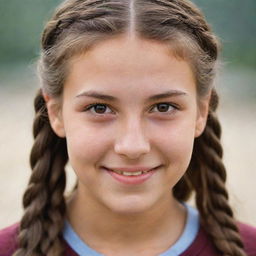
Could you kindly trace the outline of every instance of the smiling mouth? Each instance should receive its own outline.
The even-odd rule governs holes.
[[[162,165],[160,165],[156,167],[151,169],[145,170],[129,171],[124,171],[116,169],[111,169],[104,167],[104,169],[112,173],[120,175],[127,177],[136,177],[144,175],[156,170],[162,167]]]
[[[160,166],[157,167],[152,169],[140,171],[121,171],[116,169],[114,170],[106,168],[103,169],[115,180],[119,183],[123,184],[126,186],[130,186],[139,185],[151,179],[152,175],[153,177],[154,175],[160,167]]]
[[[118,174],[125,176],[137,176],[148,173],[149,172],[153,170],[152,168],[151,170],[145,171],[130,172],[115,170],[109,170],[111,171]]]

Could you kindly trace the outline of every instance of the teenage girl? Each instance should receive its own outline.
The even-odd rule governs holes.
[[[236,221],[228,201],[228,194],[225,187],[226,171],[222,161],[221,128],[215,112],[218,105],[218,97],[213,85],[218,62],[219,45],[200,11],[191,2],[184,0],[67,0],[58,9],[46,26],[42,38],[42,51],[39,63],[41,87],[35,99],[34,144],[31,153],[32,174],[23,198],[24,214],[21,221],[0,232],[0,256],[25,256],[96,255],[119,256],[224,255],[233,256],[256,255],[256,229]],[[65,166],[69,161],[76,174],[78,182],[71,195],[64,198],[65,183]],[[194,191],[197,208],[192,208],[186,202]]]

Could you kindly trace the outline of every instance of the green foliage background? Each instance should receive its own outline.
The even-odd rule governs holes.
[[[16,62],[27,62],[36,58],[39,52],[40,40],[40,35],[45,23],[50,16],[53,10],[61,0],[0,0],[0,65]],[[219,36],[223,45],[223,58],[230,63],[236,65],[251,66],[256,67],[256,2],[255,0],[193,0],[204,12],[208,21],[217,35]]]

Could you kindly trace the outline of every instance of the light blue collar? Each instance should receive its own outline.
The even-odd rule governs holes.
[[[183,203],[187,210],[187,218],[185,227],[183,232],[179,239],[175,243],[175,244],[171,246],[168,250],[158,256],[177,256],[181,254],[192,244],[196,237],[199,229],[199,215],[197,210],[185,203]],[[69,245],[78,255],[83,256],[104,256],[91,248],[87,245],[82,240],[75,232],[70,224],[66,218],[63,232],[63,236],[66,241]]]

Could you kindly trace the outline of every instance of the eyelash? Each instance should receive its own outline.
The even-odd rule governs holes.
[[[158,106],[159,105],[164,104],[169,106],[167,107],[171,107],[174,109],[169,112],[160,112],[159,110],[159,113],[168,114],[172,114],[173,111],[175,111],[179,110],[179,108],[176,104],[165,102],[160,102],[162,103],[158,103],[154,105],[152,109]],[[101,103],[95,103],[93,104],[92,104],[88,106],[84,109],[84,112],[90,111],[92,109],[96,106],[101,105],[101,106],[105,106],[109,108],[111,107],[107,104]],[[102,113],[100,114],[95,112],[96,115],[104,115],[107,113]]]

